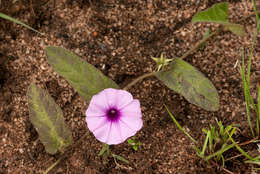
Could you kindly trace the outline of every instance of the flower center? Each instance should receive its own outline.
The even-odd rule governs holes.
[[[116,121],[119,117],[120,116],[120,112],[116,109],[114,108],[112,108],[107,111],[107,115],[108,119],[112,121]]]

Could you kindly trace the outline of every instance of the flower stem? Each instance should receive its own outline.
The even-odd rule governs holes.
[[[107,153],[109,156],[110,151],[109,149],[109,145],[104,143],[102,148],[99,153],[98,156],[102,156],[106,151],[106,155]]]
[[[197,43],[196,45],[180,57],[180,59],[184,59],[185,58],[189,55],[191,54],[201,46],[201,44],[203,44],[205,42],[214,35],[218,33],[220,30],[221,29],[217,29],[216,31],[210,34],[198,42]]]
[[[127,85],[122,89],[127,90],[138,82],[144,79],[145,78],[155,75],[155,72],[150,72],[152,73],[143,74],[145,75],[140,76]]]

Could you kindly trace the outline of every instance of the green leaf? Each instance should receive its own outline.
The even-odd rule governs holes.
[[[212,7],[205,10],[197,13],[192,19],[192,23],[199,22],[207,22],[222,23],[228,23],[228,3],[226,2],[222,2],[224,3],[219,3],[212,6]]]
[[[104,143],[102,148],[98,154],[98,156],[102,156],[105,152],[109,152],[110,153],[109,145]]]
[[[226,28],[235,34],[239,36],[244,36],[245,35],[245,31],[243,26],[239,24],[229,23],[228,23],[224,25]]]
[[[214,86],[202,73],[197,70],[191,65],[184,61],[180,59],[176,59],[171,65],[171,70],[167,71],[160,71],[155,74],[157,78],[163,82],[166,86],[178,93],[182,95],[191,103],[199,106],[209,111],[217,111],[219,108],[219,99],[218,94]]]
[[[29,29],[42,35],[43,35],[45,34],[41,33],[38,31],[27,25],[22,22],[21,22],[18,20],[9,16],[4,14],[0,12],[0,18],[2,18],[10,21],[16,23],[25,27]]]
[[[235,34],[239,36],[243,36],[245,33],[244,27],[242,25],[238,24],[230,23],[228,20],[228,4],[227,2],[223,2],[213,5],[212,7],[205,10],[197,13],[192,19],[192,23],[201,22],[210,22],[224,25],[226,28]]]
[[[129,139],[127,140],[130,145],[134,145],[135,144],[135,140],[133,139]]]
[[[88,102],[90,101],[91,97],[106,88],[119,88],[117,84],[113,81],[105,76],[97,69],[92,65],[82,60],[77,56],[69,51],[63,48],[59,47],[47,47],[45,50],[47,55],[47,59],[48,63],[52,66],[57,73],[65,78],[72,86],[72,87],[76,89],[80,96]]]
[[[39,135],[39,137],[44,146],[46,151],[51,154],[55,154],[58,150],[63,152],[66,147],[72,144],[72,136],[70,131],[65,124],[62,112],[60,108],[51,97],[48,92],[38,87],[34,84],[31,84],[27,92],[28,101],[29,109],[29,118],[32,123],[36,129]]]

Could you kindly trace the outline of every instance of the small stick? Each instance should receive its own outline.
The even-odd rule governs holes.
[[[240,144],[237,145],[242,146],[243,146],[251,143],[258,139],[257,137],[253,139],[246,142],[244,142]]]

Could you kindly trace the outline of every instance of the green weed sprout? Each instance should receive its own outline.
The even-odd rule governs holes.
[[[102,148],[98,154],[98,156],[103,156],[103,163],[105,164],[107,163],[106,158],[107,158],[111,155],[115,161],[116,163],[116,160],[119,160],[127,164],[129,164],[129,161],[122,157],[122,156],[111,153],[110,148],[109,150],[109,145],[104,143]]]
[[[229,139],[235,134],[237,128],[230,125],[229,125],[226,127],[224,127],[221,121],[217,121],[218,127],[218,131],[214,126],[210,125],[210,130],[203,129],[202,131],[206,134],[206,139],[205,139],[203,148],[199,156],[203,158],[207,161],[215,157],[216,159],[216,161],[222,161],[222,166],[224,167],[225,162],[223,154],[226,151],[234,147],[234,143]],[[208,143],[207,153],[210,155],[206,156],[205,155],[207,145]]]
[[[197,145],[198,144],[196,140],[183,128],[181,126],[174,117],[172,113],[169,110],[165,104],[165,107],[167,111],[171,117],[173,121],[182,132],[188,136],[195,145],[194,144],[194,148],[196,151],[198,156],[208,162],[209,160],[214,159],[218,161],[222,160],[222,166],[224,167],[225,162],[224,158],[223,153],[232,148],[235,146],[235,143],[231,141],[231,137],[235,134],[237,128],[230,125],[226,127],[224,127],[221,121],[217,121],[218,125],[218,129],[211,125],[209,130],[205,129],[201,130],[206,134],[206,137],[204,141],[203,146],[201,150],[200,149]]]
[[[140,141],[136,142],[136,138],[134,135],[131,139],[130,137],[127,141],[129,145],[130,144],[135,151],[138,151],[139,147],[142,143]]]

